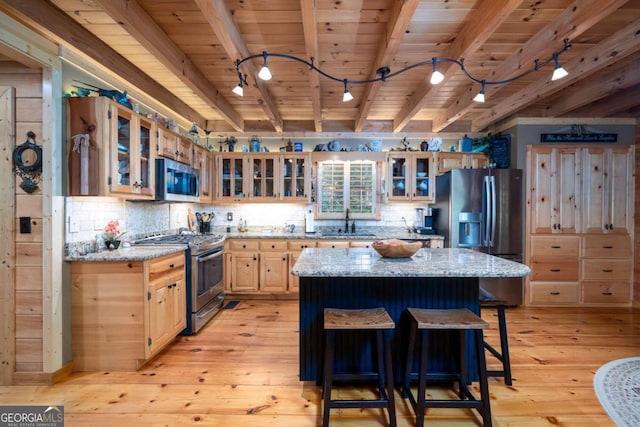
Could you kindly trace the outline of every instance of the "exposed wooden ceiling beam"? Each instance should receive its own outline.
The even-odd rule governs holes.
[[[464,27],[447,50],[444,56],[455,59],[467,56],[477,51],[486,41],[522,2],[521,0],[480,0],[469,18],[465,22]],[[426,77],[423,82],[394,120],[394,132],[400,132],[407,124],[429,101],[431,96],[437,92],[438,88],[430,84]],[[448,62],[438,64],[438,70],[445,75],[445,81],[459,71],[458,67]]]
[[[142,70],[132,64],[110,47],[73,20],[73,19],[46,0],[2,0],[0,4],[0,10],[13,17],[17,17],[54,42],[74,50],[83,57],[100,64],[106,70],[119,79],[124,79],[139,90],[160,103],[171,107],[173,111],[185,118],[190,122],[194,121],[203,127],[206,123],[206,119],[165,88],[155,81]]]
[[[608,96],[583,107],[568,112],[563,116],[576,117],[606,117],[611,116],[625,112],[637,106],[640,98],[640,83],[634,86],[617,92],[612,95]]]
[[[577,83],[567,90],[563,91],[562,95],[554,98],[545,108],[545,115],[552,117],[561,116],[569,112],[596,101],[618,91],[640,84],[640,59],[636,59],[630,63],[626,63],[620,67],[619,65],[602,70],[596,78],[592,76]]]
[[[210,82],[206,77],[165,33],[139,4],[136,0],[94,0],[129,34],[153,55],[179,79],[212,107],[218,111],[222,117],[226,121],[237,131],[243,131],[244,127],[243,120],[225,98]]]
[[[419,2],[418,0],[396,1],[386,28],[385,43],[380,44],[369,79],[373,79],[379,77],[377,71],[380,67],[389,65],[398,51],[401,42],[404,35],[408,28]],[[363,128],[371,108],[376,98],[380,88],[381,82],[366,85],[355,122],[355,131],[360,132]]]
[[[251,55],[236,25],[230,12],[223,1],[213,0],[195,0],[195,2],[203,14],[209,25],[215,33],[229,57],[239,59],[247,57]],[[278,132],[283,132],[283,121],[268,91],[266,86],[258,76],[259,68],[252,60],[245,63],[250,75],[254,78],[258,92],[258,103],[261,107],[274,128]]]
[[[540,30],[512,55],[484,78],[488,80],[497,81],[507,79],[519,70],[533,66],[534,61],[542,51],[548,51],[549,46],[561,47],[560,42],[565,38],[575,38],[629,1],[627,0],[576,0],[572,5],[568,7],[553,21]],[[443,112],[433,118],[433,131],[440,131],[466,114],[476,105],[472,100],[472,96],[466,96],[458,99]],[[489,98],[505,86],[495,85],[486,85],[485,90],[485,96]]]
[[[305,48],[307,56],[314,59],[315,62],[318,63],[318,45],[317,22],[314,1],[308,0],[300,0],[304,38],[305,40]],[[319,74],[314,71],[309,71],[309,82],[313,112],[314,127],[316,132],[322,132],[322,117],[321,104],[320,83]]]
[[[474,120],[472,124],[472,131],[481,131],[489,125],[510,115],[546,96],[553,94],[586,77],[640,50],[640,18],[614,34],[608,37],[587,51],[584,55],[577,57],[562,65],[569,71],[569,75],[561,80],[551,81],[548,75],[544,75],[524,89],[512,95]]]

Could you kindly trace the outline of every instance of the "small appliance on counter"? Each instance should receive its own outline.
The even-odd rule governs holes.
[[[437,234],[434,227],[435,217],[435,213],[433,208],[429,208],[423,209],[419,208],[418,211],[422,211],[417,214],[419,216],[421,225],[416,226],[416,232],[419,234],[433,235]]]

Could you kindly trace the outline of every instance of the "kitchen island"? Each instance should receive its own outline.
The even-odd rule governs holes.
[[[404,310],[408,307],[443,309],[465,307],[479,315],[479,277],[523,277],[530,273],[530,269],[525,265],[468,249],[436,249],[422,248],[411,258],[383,258],[372,249],[349,248],[343,249],[308,248],[304,250],[291,272],[300,278],[300,381],[320,381],[323,352],[323,309],[327,307],[349,309],[384,307],[396,324],[392,339],[393,357],[396,379],[401,378],[401,363],[406,356],[405,351],[408,338],[408,320]],[[347,336],[338,345],[344,352],[337,355],[335,370],[344,370],[356,368],[366,371],[371,370],[371,351],[366,341],[361,340],[357,335]],[[451,337],[444,334],[433,338],[435,345],[431,345],[428,372],[445,374],[453,370],[455,346],[448,345]],[[468,345],[468,368],[470,375],[475,376],[475,367],[473,346]]]

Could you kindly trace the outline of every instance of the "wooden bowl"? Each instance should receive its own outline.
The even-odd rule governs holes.
[[[413,256],[422,246],[422,242],[407,242],[395,239],[386,240],[374,241],[372,245],[374,250],[383,257],[390,258],[404,258]]]

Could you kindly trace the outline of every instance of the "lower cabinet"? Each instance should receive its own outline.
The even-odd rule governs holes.
[[[186,327],[185,261],[184,252],[146,261],[124,262],[71,262],[71,314],[72,356],[75,371],[135,371],[154,356],[177,336]]]
[[[588,234],[587,235],[557,236],[558,235],[531,236],[529,251],[528,264],[532,271],[527,280],[527,305],[630,305],[632,300],[632,275],[633,269],[631,239],[629,235],[608,234],[610,235]]]

